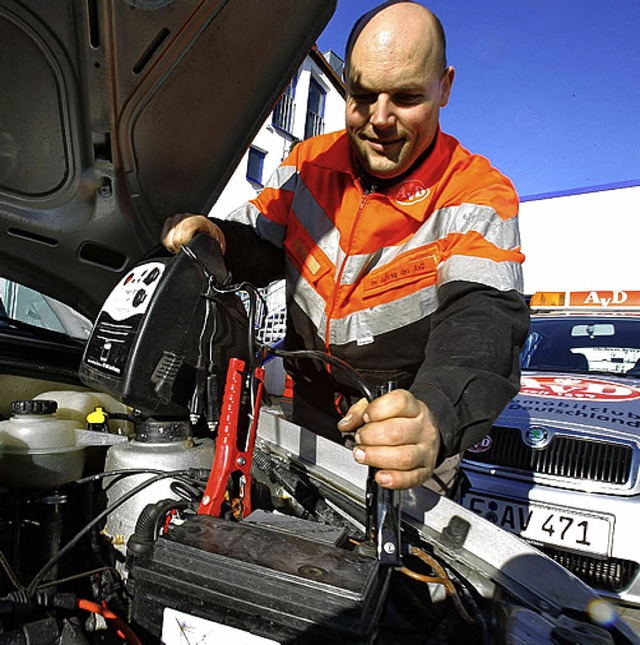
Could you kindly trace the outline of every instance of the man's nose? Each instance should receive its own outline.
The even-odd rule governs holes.
[[[376,127],[389,127],[395,124],[395,116],[390,98],[384,95],[379,95],[373,107],[373,110],[370,119],[371,124]]]

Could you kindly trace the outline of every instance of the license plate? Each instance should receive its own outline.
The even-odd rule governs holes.
[[[613,517],[602,514],[593,514],[566,508],[536,503],[521,504],[513,501],[484,495],[478,495],[471,492],[463,498],[462,505],[500,527],[525,539],[535,542],[601,556],[609,556],[613,522]]]

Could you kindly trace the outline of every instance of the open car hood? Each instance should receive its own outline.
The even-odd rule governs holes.
[[[59,0],[45,2],[0,0],[0,77],[4,80],[0,108],[0,272],[3,276],[39,290],[93,318],[122,274],[144,257],[159,251],[159,232],[166,217],[181,212],[208,213],[258,129],[334,12],[336,0]]]

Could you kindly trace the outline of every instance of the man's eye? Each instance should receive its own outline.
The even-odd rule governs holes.
[[[395,96],[395,103],[402,105],[411,105],[419,103],[422,101],[422,95],[418,94],[401,94]]]
[[[361,94],[352,94],[351,97],[356,103],[361,104],[368,104],[376,102],[376,95],[367,93]]]

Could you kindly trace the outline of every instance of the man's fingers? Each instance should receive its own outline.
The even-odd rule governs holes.
[[[407,489],[421,484],[431,476],[440,448],[440,436],[428,407],[406,390],[395,390],[368,403],[364,398],[352,406],[345,417],[337,425],[342,432],[355,432],[356,445],[352,452],[357,463],[377,468],[376,480],[380,486],[391,489]]]
[[[176,254],[181,246],[180,241],[181,237],[180,230],[181,228],[180,223],[189,218],[198,217],[198,216],[188,213],[182,213],[171,216],[165,220],[161,233],[161,241],[168,250]]]
[[[191,237],[185,231],[184,223],[188,218],[195,217],[188,214],[178,214],[168,219],[164,224],[161,236],[162,242],[167,249],[173,253],[177,253],[182,246],[190,241]]]
[[[171,252],[175,254],[179,251],[180,246],[177,241],[176,232],[175,228],[171,228],[168,232],[163,239],[164,246]]]
[[[364,397],[357,402],[348,410],[346,415],[338,422],[338,428],[340,431],[345,433],[352,432],[363,425],[365,412],[369,404]]]
[[[181,247],[189,243],[196,234],[201,232],[209,234],[212,237],[220,244],[223,255],[226,250],[226,240],[220,228],[205,216],[186,213],[172,216],[165,221],[161,234],[161,238],[164,245],[170,252],[177,253]]]
[[[364,425],[356,429],[356,445],[353,452],[356,462],[379,469],[375,480],[383,487],[393,489],[404,489],[419,485],[431,476],[440,448],[440,435],[432,416],[426,405],[405,390],[396,390],[377,399],[366,407],[362,415]]]
[[[367,437],[371,432],[372,442],[383,444],[387,441],[383,436],[388,430],[391,434],[386,438],[391,445],[397,445],[403,442],[402,437],[392,438],[397,434],[404,435],[404,430],[397,426],[389,428],[377,426],[375,422],[391,419],[395,419],[401,422],[403,418],[411,418],[419,416],[422,410],[418,401],[407,390],[395,390],[369,403],[365,398],[361,399],[350,408],[343,419],[338,424],[339,430],[343,432],[353,432],[367,423]],[[417,441],[417,437],[410,439]]]
[[[168,236],[170,232],[177,223],[187,215],[185,214],[177,214],[166,219],[163,225],[161,233],[161,239],[163,243]]]
[[[361,427],[357,429],[356,439],[357,443],[375,446],[401,446],[409,444],[416,444],[422,441],[424,428],[422,422],[422,416],[411,418],[397,417],[374,422],[370,421]],[[365,419],[368,415],[368,413],[364,415]]]
[[[366,412],[366,422],[375,421],[379,421],[396,417],[416,417],[421,411],[420,403],[408,390],[398,389],[390,392],[376,399],[368,405]]]
[[[422,467],[408,472],[394,471],[378,471],[375,478],[377,483],[384,488],[396,490],[403,490],[421,485],[432,475],[431,471],[426,468]]]
[[[395,447],[381,446],[368,446],[364,447],[357,445],[353,451],[354,456],[357,462],[364,465],[369,465],[379,469],[376,475],[376,482],[382,487],[392,489],[405,489],[420,485],[431,476],[437,454],[423,445],[408,445]]]
[[[365,447],[360,445],[356,446],[353,452],[356,460],[360,463],[373,466],[381,470],[407,471],[426,466],[425,446],[421,444],[410,444],[399,446],[373,446],[369,445]]]

